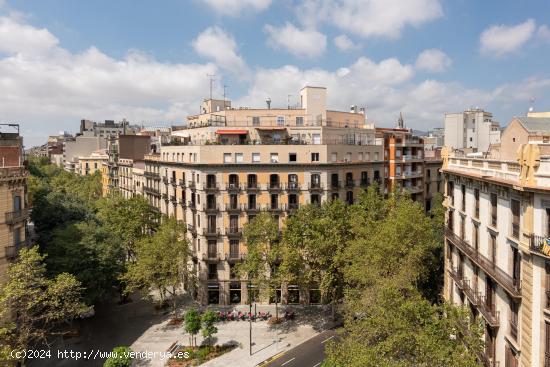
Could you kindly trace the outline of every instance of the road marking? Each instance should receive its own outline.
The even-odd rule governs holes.
[[[293,361],[294,359],[295,361],[295,357],[291,359],[281,365],[282,366],[284,366],[289,363]]]
[[[331,336],[328,338],[322,341],[321,344],[323,344],[328,341],[334,338],[336,336],[332,335],[334,336]]]
[[[318,363],[312,367],[318,367],[321,363],[320,362]]]

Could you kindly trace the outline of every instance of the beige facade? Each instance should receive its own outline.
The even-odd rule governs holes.
[[[443,153],[443,171],[445,178],[445,202],[447,209],[447,227],[445,237],[445,275],[444,296],[449,301],[469,307],[474,315],[480,315],[485,322],[485,353],[479,357],[486,366],[550,366],[550,146],[546,143],[533,142],[529,136],[516,134],[516,142],[506,140],[518,127],[514,120],[504,132],[500,154],[506,157],[513,156],[507,146],[514,146],[515,159],[487,159],[449,156],[447,148]]]
[[[93,175],[96,171],[100,171],[103,164],[108,162],[108,156],[105,150],[100,150],[95,152],[94,152],[88,156],[84,156],[78,157],[78,169],[77,173],[81,175]]]
[[[189,127],[172,132],[172,143],[162,145],[157,153],[145,157],[145,183],[144,192],[150,203],[162,213],[175,217],[187,225],[189,238],[194,256],[193,265],[199,284],[196,294],[200,302],[214,304],[235,304],[248,302],[250,293],[245,280],[235,278],[233,268],[247,253],[242,237],[242,226],[260,212],[270,212],[278,219],[281,226],[285,217],[302,205],[338,198],[352,203],[360,192],[374,181],[379,181],[383,186],[383,145],[376,143],[374,128],[366,124],[365,115],[359,111],[345,112],[326,110],[326,88],[305,87],[301,92],[301,106],[293,109],[234,109],[229,101],[204,101],[202,108],[203,114],[189,117]],[[299,290],[291,285],[279,291],[284,303],[314,303],[319,301],[315,291]]]

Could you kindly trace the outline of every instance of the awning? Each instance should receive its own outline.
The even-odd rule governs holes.
[[[223,135],[241,135],[248,134],[248,130],[218,130],[217,129],[216,134]]]
[[[286,130],[286,127],[256,127],[257,130],[268,131],[273,131]]]

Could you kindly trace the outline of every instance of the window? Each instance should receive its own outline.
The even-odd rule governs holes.
[[[550,237],[550,208],[546,208],[546,224],[545,222],[546,230],[546,236],[549,237]]]
[[[237,240],[232,239],[231,241],[230,239],[230,258],[238,258],[239,256],[239,241]],[[236,279],[238,277],[233,274],[231,276],[232,279]]]
[[[280,182],[279,175],[277,174],[271,174],[270,177],[270,186],[268,186],[272,189],[276,189],[280,188]]]
[[[544,366],[546,367],[550,366],[550,323],[546,322],[545,323],[545,362]]]
[[[497,225],[497,194],[495,193],[491,193],[490,195],[491,215],[491,225],[494,227],[498,226]]]
[[[279,162],[278,153],[270,153],[270,162],[273,163],[277,163]]]
[[[279,195],[277,194],[271,194],[270,201],[271,206],[270,206],[272,210],[277,210],[279,205]]]
[[[277,126],[284,126],[285,120],[284,116],[278,116],[277,119]]]
[[[250,188],[256,188],[258,187],[257,182],[257,176],[254,174],[249,174],[247,178],[247,187]]]
[[[489,258],[490,258],[492,263],[495,264],[496,262],[496,237],[494,234],[490,234],[489,251]]]
[[[450,202],[451,206],[454,206],[454,182],[450,181],[447,184],[447,195],[450,199]]]
[[[231,153],[224,153],[223,158],[224,156],[224,163],[231,163]]]
[[[229,205],[230,209],[237,209],[238,207],[238,195],[236,194],[231,194],[229,197]]]
[[[546,263],[545,266],[545,282],[546,280],[545,288],[546,292],[545,303],[545,308],[550,309],[550,263]],[[548,353],[550,353],[550,350],[548,350]]]
[[[466,209],[466,189],[465,185],[461,185],[461,207],[462,211],[465,211]]]
[[[257,206],[256,201],[256,195],[254,194],[249,194],[248,197],[248,209],[256,209]]]
[[[519,238],[520,226],[520,202],[517,200],[512,199],[511,201],[512,221],[512,237],[516,238],[517,239]]]
[[[474,247],[477,253],[479,246],[479,229],[478,225],[475,224],[471,227],[473,227],[472,240]]]
[[[474,195],[475,203],[474,216],[475,218],[479,218],[479,189],[475,188],[477,189],[474,189]]]
[[[297,160],[297,154],[295,153],[289,153],[289,162],[296,162]]]
[[[374,160],[378,161],[379,159],[379,152],[375,152],[374,159]]]
[[[303,126],[304,118],[300,116],[297,116],[296,119],[296,126]]]
[[[517,303],[513,301],[511,301],[510,306],[510,335],[511,335],[513,339],[517,340],[517,335],[518,329],[517,331],[518,325],[518,308],[519,308]]]
[[[239,186],[239,176],[236,174],[230,174],[229,177],[229,188],[238,188]]]
[[[297,209],[299,205],[298,202],[298,198],[296,194],[289,194],[288,197],[288,201],[289,209]]]
[[[312,174],[311,177],[311,188],[320,188],[321,184],[320,179],[320,175],[318,174]]]
[[[17,195],[13,197],[13,211],[20,211],[22,209],[21,204],[21,196]]]
[[[318,194],[311,194],[310,200],[311,198],[311,204],[315,205],[319,205],[320,203],[320,195]]]
[[[331,187],[335,189],[338,189],[339,187],[339,177],[338,173],[335,173],[331,174]]]
[[[314,162],[318,162],[319,160],[319,153],[311,153],[311,161]]]
[[[344,159],[348,162],[351,162],[352,158],[352,154],[351,152],[347,152],[346,155],[346,159]]]
[[[215,240],[208,240],[208,257],[212,258],[217,256],[217,241]]]
[[[298,178],[296,174],[289,174],[288,177],[288,188],[293,189],[297,189],[298,187]]]
[[[312,134],[312,143],[316,145],[322,144],[321,143],[321,135],[317,133],[313,133],[315,134]]]
[[[518,290],[520,286],[521,261],[521,258],[518,249],[514,247],[512,247],[512,262],[513,272],[512,276],[513,284]]]
[[[347,172],[346,175],[346,182],[345,180],[346,187],[353,187],[354,185],[353,173],[351,172]]]
[[[230,227],[230,231],[231,233],[235,233],[238,231],[239,225],[239,215],[230,215],[229,222]]]
[[[252,153],[252,162],[257,163],[261,162],[260,161],[260,153]]]
[[[359,161],[363,161],[363,152],[359,152],[358,155],[358,159]]]
[[[243,161],[243,153],[235,153],[235,162],[238,163],[242,163]]]
[[[346,200],[347,204],[352,205],[354,200],[353,199],[353,191],[347,191],[346,194]]]
[[[260,124],[260,117],[254,116],[256,117],[252,117],[252,122],[253,126],[259,126]]]
[[[208,279],[213,280],[217,279],[217,264],[208,264]],[[213,301],[212,303],[214,303]]]
[[[331,155],[331,162],[336,162],[337,160],[337,154],[336,152],[332,152]]]

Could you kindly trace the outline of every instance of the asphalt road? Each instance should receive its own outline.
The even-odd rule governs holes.
[[[328,330],[312,338],[292,349],[286,352],[265,366],[266,367],[319,367],[325,358],[324,347],[327,342],[337,337],[337,332],[334,330]]]

